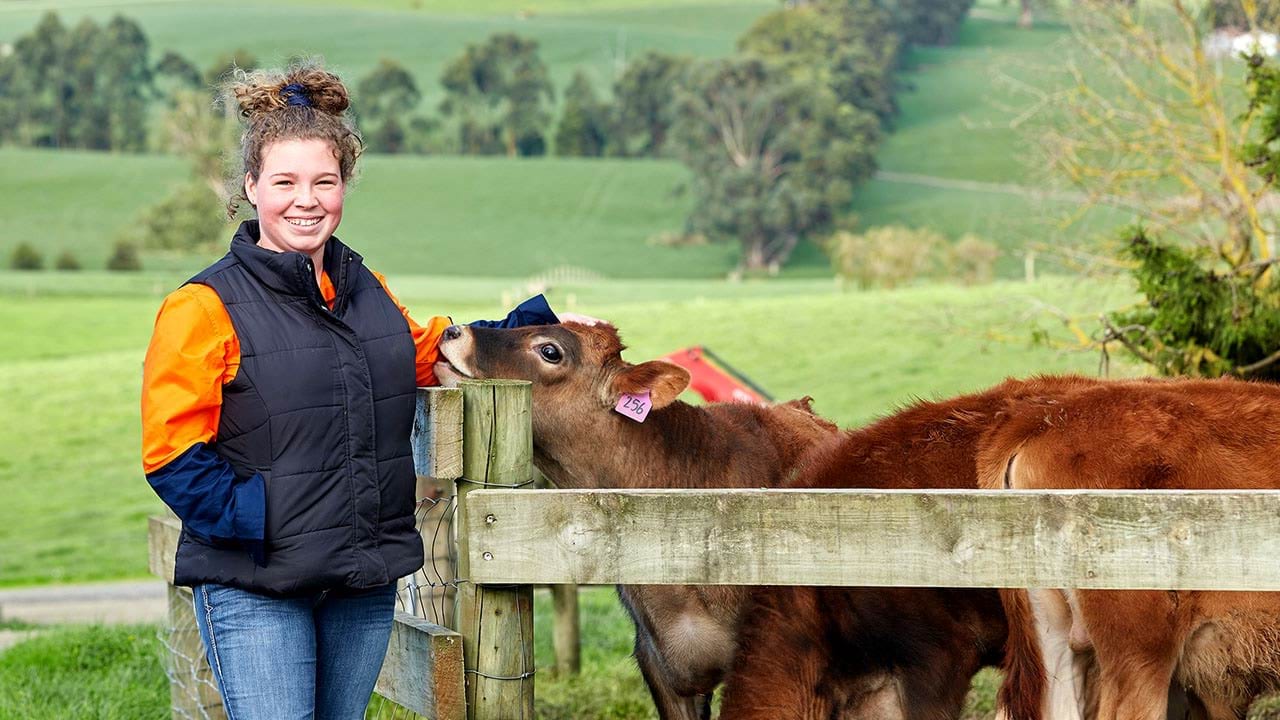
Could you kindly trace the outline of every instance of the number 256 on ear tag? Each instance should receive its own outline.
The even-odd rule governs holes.
[[[628,393],[622,394],[615,407],[615,411],[637,422],[644,422],[652,408],[650,397],[650,391],[646,391],[640,394],[632,394]]]

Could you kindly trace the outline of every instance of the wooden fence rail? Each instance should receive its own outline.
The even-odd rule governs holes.
[[[1051,587],[1157,589],[1280,590],[1280,491],[1221,492],[1023,491],[706,490],[544,491],[517,494],[489,489],[472,493],[466,507],[472,580],[481,583],[599,583],[995,587]]]

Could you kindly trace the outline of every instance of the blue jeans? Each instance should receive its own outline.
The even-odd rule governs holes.
[[[224,701],[228,720],[362,720],[388,646],[395,606],[395,586],[390,585],[354,594],[335,595],[327,591],[299,598],[275,598],[223,585],[205,584],[193,588],[195,616],[211,667]]]

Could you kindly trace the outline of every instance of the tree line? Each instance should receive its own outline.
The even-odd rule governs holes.
[[[535,40],[504,32],[468,46],[444,67],[440,80],[443,96],[434,115],[420,112],[423,96],[412,71],[387,58],[354,83],[357,119],[370,150],[384,153],[429,152],[527,157],[552,153],[568,156],[661,157],[680,159],[690,170],[694,208],[686,222],[685,237],[741,243],[740,271],[777,271],[801,241],[825,236],[838,226],[856,187],[875,172],[875,152],[897,113],[898,71],[903,50],[913,43],[942,43],[953,37],[974,0],[793,0],[758,19],[740,38],[734,55],[712,61],[648,51],[627,64],[604,95],[584,71],[574,73],[555,117],[556,92]],[[0,60],[0,143],[140,152],[155,145],[193,159],[193,180],[142,218],[147,247],[178,250],[216,237],[217,227],[203,233],[195,227],[217,202],[229,123],[209,110],[209,92],[230,68],[254,69],[257,59],[240,49],[203,70],[171,50],[151,65],[148,39],[137,23],[120,15],[101,26],[87,19],[68,29],[51,11]],[[148,142],[148,105],[161,98],[168,104],[161,141]],[[189,215],[193,223],[173,222]]]

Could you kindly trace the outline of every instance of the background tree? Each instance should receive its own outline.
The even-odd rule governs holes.
[[[225,232],[225,204],[203,182],[193,179],[175,188],[166,198],[142,212],[135,229],[135,238],[142,246],[152,250],[187,252],[210,252],[223,242],[228,233]]]
[[[370,150],[377,152],[400,153],[407,149],[410,115],[421,101],[421,95],[413,77],[403,66],[392,60],[383,58],[373,70],[359,81],[357,90],[363,134]]]
[[[203,78],[205,87],[216,88],[236,69],[253,70],[259,68],[259,61],[253,53],[243,48],[237,48],[229,53],[220,54],[205,71]]]
[[[141,151],[146,149],[148,98],[155,92],[149,59],[149,44],[144,32],[136,22],[117,14],[104,26],[98,47],[97,59],[100,82],[99,91],[105,102],[107,119],[109,124],[110,147],[114,150]]]
[[[44,14],[30,34],[20,37],[14,42],[12,54],[0,61],[0,76],[7,81],[0,85],[0,92],[6,107],[5,114],[12,119],[0,132],[17,144],[32,146],[52,146],[71,145],[65,134],[66,119],[60,99],[63,88],[63,54],[67,44],[67,32],[56,13],[51,11]]]
[[[545,131],[551,120],[547,106],[555,97],[547,69],[537,53],[537,42],[511,33],[491,35],[484,43],[468,45],[463,54],[447,65],[442,76],[446,96],[439,107],[443,114],[458,120],[461,148],[464,153],[477,154],[504,153],[509,156],[540,154],[545,151]]]
[[[231,193],[226,184],[228,174],[226,148],[234,147],[235,122],[213,105],[204,90],[178,89],[174,93],[161,122],[161,147],[166,151],[185,158],[190,164],[193,180],[200,183],[216,198],[225,203]]]
[[[965,18],[974,4],[974,0],[898,0],[890,6],[894,19],[894,26],[903,41],[911,44],[934,45],[948,45],[954,38]]]
[[[578,69],[564,95],[564,103],[561,118],[556,132],[555,143],[556,154],[564,156],[602,156],[609,139],[609,122],[610,106],[598,100],[587,74]]]
[[[796,79],[783,68],[775,67],[758,58],[744,57],[699,63],[692,68],[677,102],[670,140],[692,172],[695,206],[687,221],[688,232],[705,234],[711,241],[738,241],[742,247],[740,270],[777,272],[803,237],[815,237],[827,231],[851,199],[854,186],[872,175],[879,128],[874,116],[838,102],[829,88]]]
[[[805,5],[772,12],[758,19],[738,42],[739,51],[763,55],[782,64],[799,79],[820,82],[831,88],[839,101],[873,113],[887,126],[898,110],[894,95],[897,90],[893,74],[898,64],[899,41],[891,25],[891,16],[877,0],[820,0]]]
[[[688,58],[649,51],[629,63],[615,84],[613,94],[614,113],[611,125],[614,131],[610,145],[612,154],[628,157],[658,157],[664,155],[667,136],[673,122],[676,91],[692,61]]]
[[[147,104],[155,90],[147,57],[148,42],[139,25],[121,16],[113,17],[104,28],[87,18],[68,31],[53,12],[45,14],[31,33],[15,40],[12,54],[0,60],[0,117],[7,121],[0,130],[0,140],[31,146],[141,151],[147,148]]]
[[[166,79],[169,88],[165,95],[171,95],[177,89],[197,90],[203,86],[203,81],[199,69],[185,57],[169,49],[157,62],[153,70],[153,75],[157,80]]]
[[[110,121],[108,103],[102,90],[103,84],[100,72],[98,49],[103,45],[102,28],[88,18],[84,18],[71,30],[62,62],[64,67],[62,93],[69,122],[68,138],[75,147],[91,149],[111,149]]]

